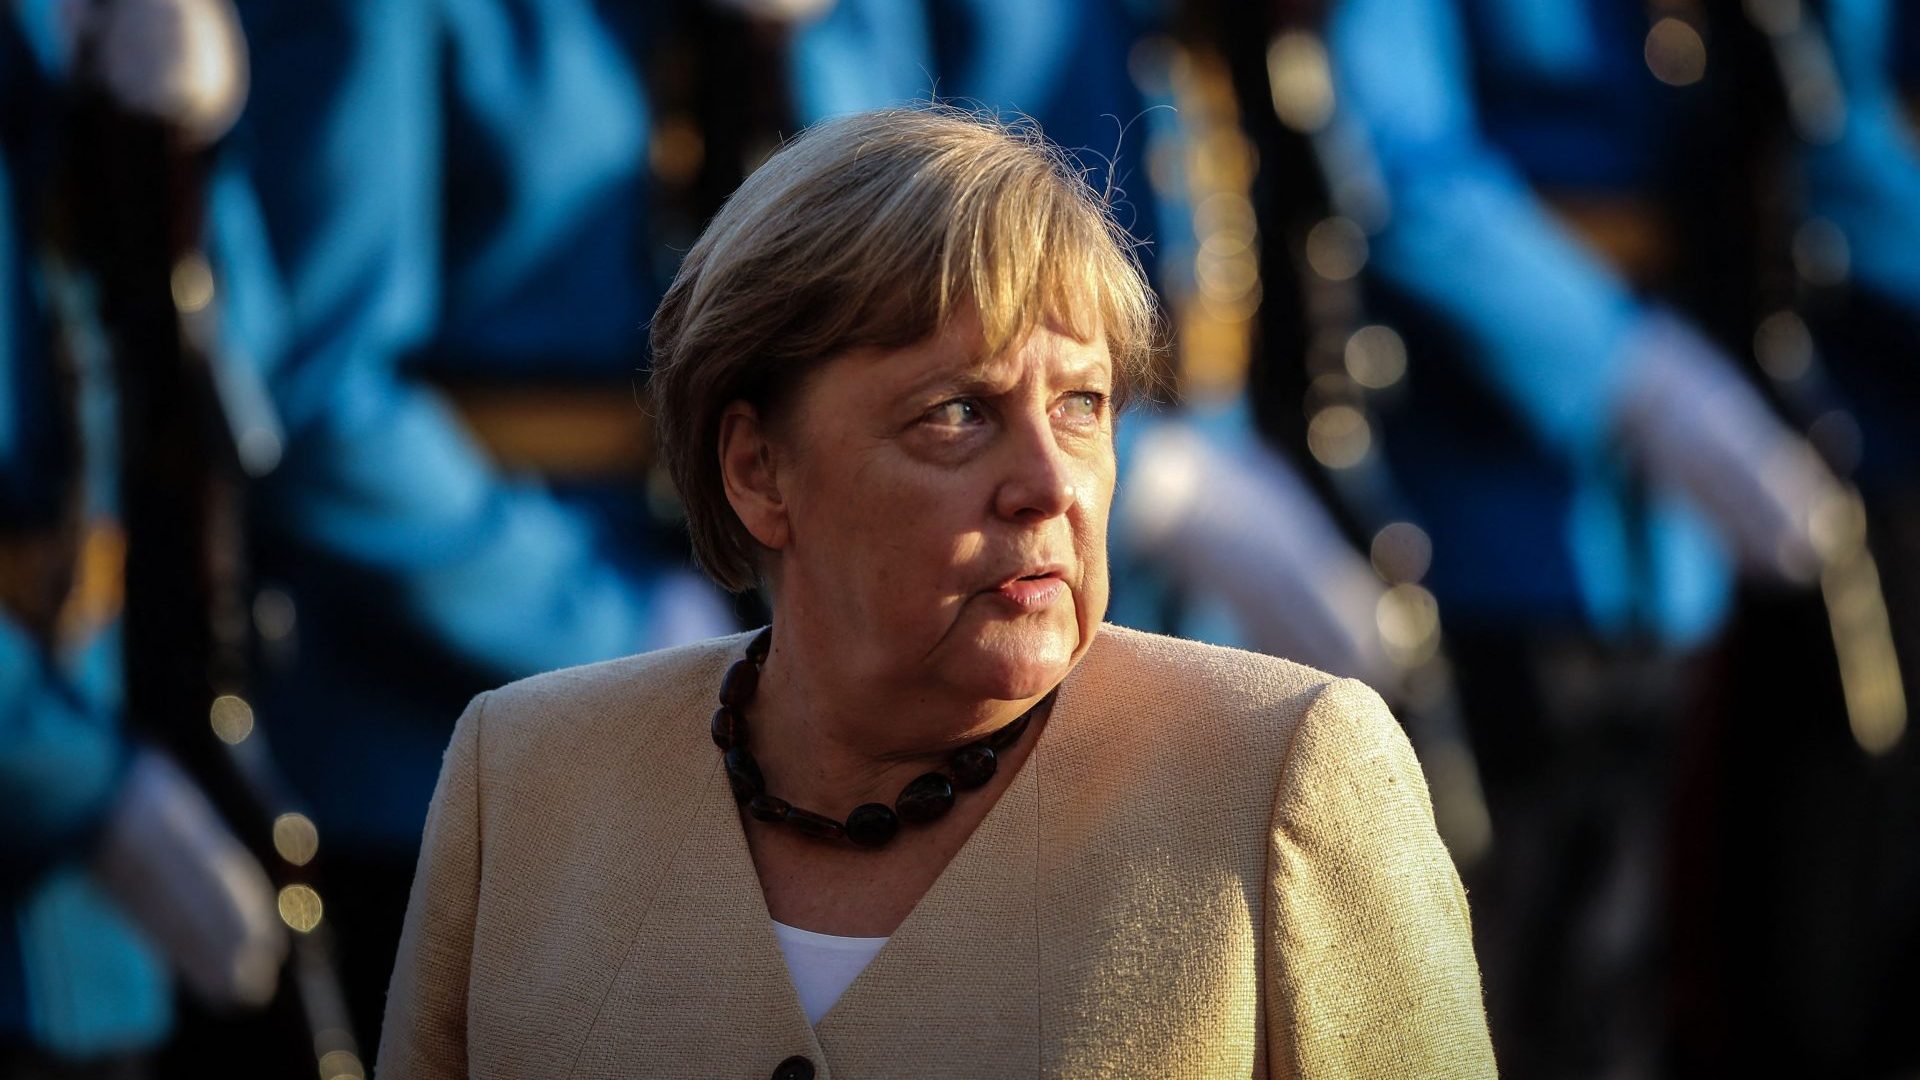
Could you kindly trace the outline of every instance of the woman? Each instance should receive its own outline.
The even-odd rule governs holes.
[[[1122,235],[1074,171],[1036,136],[938,108],[869,113],[821,125],[788,145],[743,185],[688,255],[652,326],[658,424],[702,566],[727,588],[765,587],[774,612],[772,630],[551,674],[481,695],[460,719],[435,796],[387,1013],[382,1080],[421,1076],[1449,1076],[1493,1073],[1464,897],[1434,830],[1423,778],[1396,724],[1372,691],[1287,662],[1102,626],[1115,412],[1147,376],[1152,305]]]

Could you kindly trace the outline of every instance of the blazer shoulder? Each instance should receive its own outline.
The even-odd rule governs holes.
[[[696,745],[705,740],[704,720],[727,665],[744,654],[745,633],[533,675],[483,694],[484,727],[479,743],[487,761],[497,764],[558,753],[565,757],[637,742],[654,742],[664,750],[689,740]],[[688,738],[675,738],[671,729],[689,728]]]
[[[1110,625],[1104,627],[1088,657],[1090,672],[1128,701],[1163,702],[1182,719],[1205,716],[1205,725],[1180,725],[1187,736],[1209,731],[1237,746],[1266,753],[1284,749],[1304,715],[1329,688],[1349,683],[1303,664],[1272,656]],[[1362,684],[1352,683],[1363,693],[1371,693]]]

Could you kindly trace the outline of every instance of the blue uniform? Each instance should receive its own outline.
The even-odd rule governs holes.
[[[290,669],[269,673],[261,688],[262,719],[295,782],[314,803],[322,833],[358,850],[413,851],[457,703],[485,684],[647,648],[656,568],[644,546],[607,517],[493,466],[420,373],[539,378],[590,373],[628,378],[640,369],[644,321],[656,297],[644,227],[648,117],[631,17],[584,0],[402,0],[331,5],[245,0],[239,5],[254,57],[252,98],[214,189],[212,252],[227,289],[227,348],[263,377],[284,445],[283,463],[256,488],[259,572],[295,599],[301,648]]]
[[[1809,213],[1835,223],[1847,240],[1851,284],[1881,316],[1907,327],[1905,335],[1857,344],[1836,341],[1828,351],[1829,366],[1846,406],[1860,422],[1864,437],[1858,479],[1872,504],[1878,497],[1911,498],[1920,468],[1920,370],[1913,355],[1914,327],[1920,327],[1920,190],[1920,147],[1906,102],[1920,90],[1920,9],[1886,0],[1833,0],[1827,7],[1833,49],[1848,101],[1846,123],[1832,143],[1809,148],[1803,166]],[[1842,331],[1866,329],[1866,320],[1852,320]]]
[[[1432,582],[1456,626],[1556,623],[1617,640],[1646,635],[1679,645],[1700,641],[1717,628],[1728,610],[1732,569],[1717,540],[1684,503],[1631,485],[1611,438],[1631,334],[1648,304],[1550,215],[1535,191],[1646,192],[1658,185],[1683,133],[1669,91],[1648,75],[1640,54],[1648,20],[1641,5],[1520,0],[1345,0],[1336,10],[1329,37],[1343,99],[1368,135],[1391,202],[1390,217],[1372,241],[1372,269],[1389,291],[1456,344],[1448,369],[1414,381],[1419,405],[1393,420],[1387,446],[1436,543]],[[1879,0],[1839,0],[1826,10],[1852,106],[1839,140],[1804,153],[1809,213],[1831,218],[1847,233],[1859,282],[1904,300],[1915,296],[1920,180],[1888,83],[1887,5]]]
[[[409,867],[453,717],[474,690],[526,674],[652,646],[662,560],[608,498],[590,505],[494,467],[421,375],[631,378],[641,370],[645,320],[657,295],[645,226],[647,99],[635,63],[645,29],[633,8],[584,0],[404,0],[322,5],[240,0],[252,58],[252,94],[240,126],[219,149],[207,238],[220,285],[223,369],[260,460],[278,464],[251,488],[255,567],[263,581],[291,595],[298,613],[293,649],[273,648],[253,692],[263,730],[320,827],[323,854],[356,853]],[[54,1048],[99,1050],[153,1042],[166,1030],[169,992],[164,968],[83,886],[46,868],[76,852],[113,798],[124,758],[110,638],[101,642],[77,675],[67,658],[44,656],[11,624],[0,629],[0,792],[21,828],[6,831],[7,909],[24,934],[0,941],[0,1018]],[[10,505],[45,515],[47,460],[60,441],[31,427],[47,417],[44,357],[21,352],[36,336],[20,238],[0,234],[5,397],[0,399],[0,486]],[[374,929],[362,991],[354,1001],[377,1016],[387,968]],[[3,227],[35,219],[13,198]],[[348,875],[336,883],[356,894],[377,884]],[[47,30],[54,5],[29,5]]]
[[[1406,396],[1386,419],[1387,456],[1435,542],[1429,583],[1442,602],[1483,758],[1501,866],[1477,888],[1492,1017],[1508,1064],[1545,1075],[1656,1071],[1666,1023],[1658,927],[1669,907],[1655,891],[1667,846],[1672,733],[1693,717],[1674,655],[1715,635],[1730,613],[1734,572],[1718,538],[1687,504],[1632,476],[1615,423],[1633,362],[1633,336],[1653,307],[1552,213],[1541,192],[1656,198],[1691,148],[1683,91],[1655,81],[1645,57],[1650,5],[1603,0],[1341,0],[1328,33],[1340,98],[1368,140],[1390,206],[1370,243],[1372,284],[1413,345]],[[1803,214],[1828,218],[1848,237],[1855,283],[1889,297],[1909,296],[1920,267],[1912,154],[1885,85],[1886,2],[1839,0],[1804,8],[1826,21],[1852,103],[1837,139],[1797,154]],[[1713,71],[1721,39],[1708,35],[1704,63]]]
[[[1920,14],[1891,0],[1827,0],[1824,10],[1828,35],[1847,100],[1846,121],[1833,142],[1812,147],[1805,156],[1808,211],[1838,225],[1848,241],[1852,280],[1909,312],[1920,313],[1920,259],[1913,255],[1920,240],[1920,146],[1902,96],[1902,81],[1920,85],[1920,72],[1903,68],[1920,48]]]
[[[23,613],[0,605],[0,802],[7,820],[0,832],[0,1047],[27,1046],[71,1060],[140,1051],[158,1044],[171,1025],[171,983],[164,963],[95,885],[84,866],[85,852],[118,797],[131,749],[122,724],[117,638],[111,627],[56,645],[29,629]],[[55,152],[50,6],[27,5],[0,19],[0,531],[10,542],[56,529],[83,472],[90,518],[110,510],[113,444],[95,371],[82,364],[79,396],[87,407],[77,411],[56,384],[45,312],[46,284],[38,273],[44,184]]]
[[[1096,191],[1113,190],[1117,216],[1137,238],[1151,238],[1156,209],[1144,170],[1146,103],[1127,71],[1128,50],[1147,22],[1127,0],[929,0],[901,3],[890,0],[839,0],[825,16],[798,29],[791,46],[792,92],[798,118],[804,125],[845,113],[935,99],[980,108],[1007,118],[1023,115],[1036,119],[1048,139],[1075,154]],[[1152,247],[1142,253],[1151,268]]]
[[[1390,425],[1388,445],[1404,485],[1435,540],[1431,583],[1455,625],[1554,624],[1620,637],[1643,632],[1682,642],[1699,640],[1718,626],[1729,601],[1730,567],[1704,523],[1677,500],[1656,495],[1640,507],[1611,440],[1612,417],[1627,366],[1626,344],[1644,306],[1614,273],[1555,222],[1539,201],[1517,157],[1494,136],[1505,131],[1563,170],[1591,162],[1606,182],[1637,183],[1647,176],[1661,126],[1649,75],[1619,70],[1617,41],[1598,40],[1584,4],[1519,5],[1491,60],[1555,82],[1552,94],[1512,95],[1517,112],[1506,129],[1487,120],[1475,90],[1475,49],[1487,49],[1455,0],[1348,0],[1337,8],[1329,39],[1344,100],[1368,133],[1391,204],[1389,221],[1373,239],[1371,267],[1381,279],[1460,340],[1458,377],[1414,381],[1421,403]],[[1549,127],[1530,111],[1544,99],[1567,116],[1563,127]],[[1618,32],[1632,5],[1591,5],[1619,11],[1595,19]],[[1511,424],[1488,435],[1487,402]]]

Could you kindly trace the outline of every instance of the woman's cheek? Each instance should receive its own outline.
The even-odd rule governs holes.
[[[910,428],[901,436],[900,443],[908,457],[925,465],[938,468],[951,468],[963,465],[977,456],[990,437],[990,430],[985,424],[954,427],[931,424],[918,424]]]

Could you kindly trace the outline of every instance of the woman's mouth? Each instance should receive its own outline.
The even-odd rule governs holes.
[[[1038,611],[1050,606],[1066,591],[1066,583],[1058,570],[1050,570],[1015,578],[1001,584],[996,591],[999,596],[1022,611]]]

